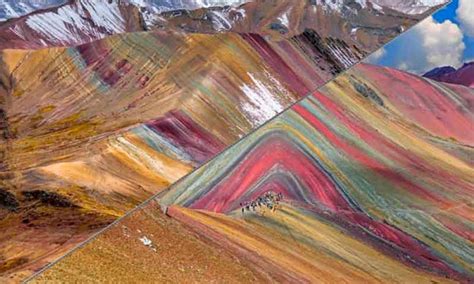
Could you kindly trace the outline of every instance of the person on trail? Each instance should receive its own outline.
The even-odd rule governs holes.
[[[257,206],[256,202],[254,200],[251,204],[252,210],[255,211]]]

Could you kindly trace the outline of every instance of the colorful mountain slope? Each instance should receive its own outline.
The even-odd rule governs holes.
[[[22,28],[32,16],[44,17],[56,26],[43,26],[44,30],[66,37],[65,41],[48,40],[35,31],[29,30],[20,36],[2,41],[7,46],[33,49],[5,49],[0,51],[0,156],[0,228],[9,228],[0,232],[0,277],[7,281],[18,281],[34,273],[151,196],[161,191],[260,125],[353,64],[421,17],[401,14],[393,11],[374,12],[370,5],[371,17],[387,21],[375,21],[371,33],[353,37],[345,24],[359,17],[334,15],[340,24],[333,35],[327,31],[333,11],[328,9],[303,22],[316,26],[316,30],[303,28],[300,34],[292,33],[276,38],[245,32],[245,26],[240,26],[238,32],[188,33],[176,30],[174,24],[155,31],[122,33],[114,30],[118,21],[125,32],[143,28],[142,9],[125,2],[80,0],[70,3],[80,15],[79,19],[63,6],[33,13],[4,23],[0,28],[19,24]],[[75,20],[66,24],[49,13],[60,15],[64,12]],[[307,9],[291,2],[299,12],[291,17],[302,17]],[[255,16],[264,14],[255,6],[255,12]],[[70,44],[74,47],[49,47]],[[291,22],[301,22],[296,18]]]
[[[316,70],[311,67],[296,73],[275,55],[269,64],[241,35],[225,34],[216,36],[198,35],[187,36],[161,32],[155,33],[130,34],[114,37],[76,48],[47,49],[35,51],[4,51],[2,58],[7,69],[3,124],[4,144],[2,166],[2,192],[13,200],[13,205],[3,206],[1,226],[10,228],[2,232],[0,248],[4,264],[3,275],[9,275],[13,271],[20,271],[11,279],[21,279],[61,255],[88,236],[102,228],[155,193],[163,189],[221,150],[295,101],[313,86],[304,84],[306,70],[315,75]],[[73,205],[66,209],[30,196],[37,191],[67,200]],[[288,50],[298,55],[298,48]],[[271,51],[267,45],[261,49]],[[314,63],[304,61],[308,67]]]
[[[474,172],[471,159],[451,153],[455,148],[472,158],[473,152],[474,134],[468,130],[474,122],[471,110],[474,91],[466,87],[457,89],[457,93],[440,84],[397,71],[365,65],[359,65],[276,119],[219,156],[209,164],[199,169],[161,196],[161,202],[227,214],[237,214],[241,203],[254,199],[269,191],[281,192],[292,206],[312,212],[301,215],[324,220],[344,229],[345,233],[372,246],[384,254],[408,266],[454,280],[467,281],[473,277],[472,224],[474,215],[472,209]],[[427,109],[434,115],[443,111],[444,117],[422,120],[410,113],[412,105],[421,113]],[[298,230],[272,225],[270,231],[288,231],[291,236],[298,235]],[[392,82],[403,81],[404,91],[400,93]],[[445,132],[438,124],[443,125],[460,131]],[[340,256],[335,247],[323,247],[333,254]],[[313,250],[319,250],[320,244],[314,243]],[[301,272],[303,279],[312,275]],[[374,268],[373,276],[380,271]],[[426,100],[420,101],[421,93]],[[389,86],[386,91],[380,86]]]
[[[159,195],[157,199],[169,216],[189,226],[222,247],[267,272],[276,280],[297,282],[318,281],[336,282],[347,281],[397,283],[468,282],[474,280],[472,241],[473,212],[472,208],[474,173],[472,157],[474,140],[472,134],[453,130],[474,124],[471,108],[474,97],[474,89],[448,85],[387,68],[360,64],[231,147]],[[112,234],[119,235],[120,222],[87,245],[88,250],[79,249],[50,268],[39,279],[65,271],[85,269],[96,264],[83,262],[89,250],[99,250],[106,238],[108,246],[120,248],[125,238],[107,238]],[[254,200],[270,191],[283,194],[283,200],[276,210],[242,210],[241,204]],[[415,108],[445,115],[436,120],[422,120],[411,112]],[[146,216],[159,209],[150,205],[133,212],[130,216]],[[105,268],[102,277],[113,281],[114,275]],[[451,133],[439,125],[451,126]],[[148,230],[148,225],[143,221],[141,229]],[[403,90],[397,90],[397,84],[405,86]],[[83,279],[79,274],[74,279],[79,282]],[[150,263],[149,270],[158,269]]]

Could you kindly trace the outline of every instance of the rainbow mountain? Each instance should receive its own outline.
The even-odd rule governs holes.
[[[163,212],[214,245],[238,258],[234,265],[245,263],[262,281],[297,282],[360,282],[369,283],[416,282],[468,283],[474,278],[472,242],[472,210],[474,171],[472,161],[474,137],[470,131],[474,118],[470,110],[474,97],[474,89],[434,81],[392,69],[365,64],[359,64],[289,109],[161,193],[152,201],[136,210],[93,240],[54,265],[37,278],[38,282],[67,275],[76,281],[84,280],[77,271],[90,271],[103,281],[112,281],[123,274],[144,269],[152,271],[159,268],[151,263],[143,268],[126,259],[114,260],[114,267],[128,267],[127,271],[102,272],[109,269],[105,248],[127,254],[137,250],[148,251],[137,238],[145,236],[156,245],[167,242],[150,234],[159,223]],[[269,192],[284,195],[276,209],[241,210],[243,205]],[[132,240],[125,230],[128,225],[138,229]],[[94,266],[100,266],[102,270],[97,272]]]
[[[152,196],[162,191],[261,125],[351,66],[386,42],[417,22],[442,3],[432,3],[416,13],[350,1],[337,1],[341,4],[353,3],[344,11],[319,1],[297,3],[286,1],[255,1],[229,6],[198,7],[194,10],[155,10],[137,5],[130,1],[96,1],[80,0],[42,9],[8,19],[0,25],[0,228],[9,228],[0,232],[1,279],[15,282],[27,278],[92,236]],[[225,11],[238,18],[226,29],[216,29],[209,14]],[[161,22],[151,21],[142,14],[150,9],[162,18]],[[232,14],[239,9],[245,10],[245,18]]]

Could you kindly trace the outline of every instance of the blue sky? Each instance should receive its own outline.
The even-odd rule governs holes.
[[[448,6],[438,11],[431,17],[429,17],[376,52],[366,60],[370,63],[392,67],[418,74],[422,74],[436,67],[445,66],[450,66],[459,67],[466,62],[474,61],[474,0],[453,0]]]
[[[449,20],[456,24],[460,26],[460,23],[456,16],[456,11],[459,6],[459,0],[455,0],[445,8],[440,10],[432,16],[437,22],[441,23],[445,21],[445,20]],[[463,42],[465,43],[466,48],[463,55],[464,58],[474,60],[474,37],[468,36],[464,30],[464,27],[459,27],[464,34]],[[474,14],[471,15],[474,17]],[[474,1],[474,0],[470,0],[470,1]]]

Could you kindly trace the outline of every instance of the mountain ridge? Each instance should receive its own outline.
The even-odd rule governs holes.
[[[113,34],[156,29],[171,29],[188,33],[218,33],[224,31],[230,31],[240,33],[257,33],[263,36],[270,36],[276,39],[287,38],[300,34],[307,28],[317,29],[323,37],[338,37],[360,48],[370,46],[374,41],[383,42],[409,27],[438,5],[432,6],[421,14],[405,14],[392,8],[378,6],[372,2],[348,0],[339,0],[333,4],[320,1],[301,2],[301,4],[293,4],[286,0],[271,1],[267,0],[245,1],[230,1],[241,5],[214,6],[182,4],[174,7],[194,7],[190,10],[176,9],[165,10],[139,0],[120,1],[116,0],[110,1],[74,0],[60,6],[35,12],[0,24],[0,49],[13,48],[33,49],[57,46],[74,46],[106,37]],[[214,1],[211,3],[228,3],[224,1]],[[436,1],[444,4],[444,0]]]
[[[474,61],[470,61],[472,62],[467,62],[457,69],[451,66],[447,66],[439,67],[433,69],[423,74],[423,77],[442,82],[454,84],[462,85],[470,87],[474,87]]]

